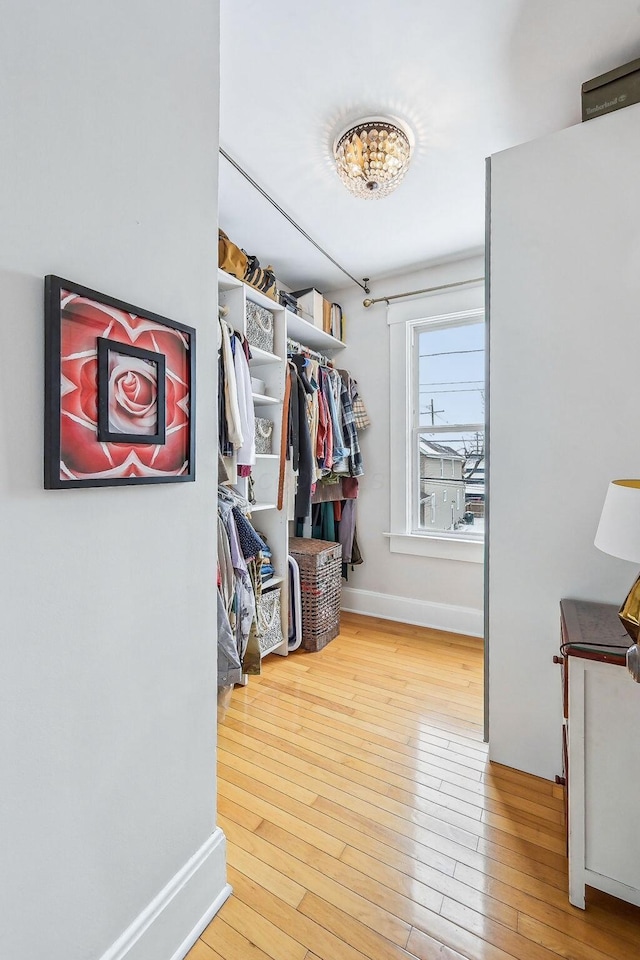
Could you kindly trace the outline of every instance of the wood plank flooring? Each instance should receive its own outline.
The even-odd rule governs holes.
[[[235,891],[189,954],[189,960],[549,960],[631,960],[640,956],[640,910],[596,891],[589,891],[586,913],[568,903],[563,808],[560,790],[554,784],[488,762],[482,735],[482,644],[475,639],[344,613],[340,636],[319,653],[266,658],[262,676],[235,690],[226,718],[219,728],[219,821],[228,839],[228,876]]]

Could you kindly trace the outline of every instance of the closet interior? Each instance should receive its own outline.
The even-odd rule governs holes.
[[[355,379],[339,361],[346,344],[318,323],[296,313],[296,296],[282,292],[284,304],[234,276],[219,269],[218,393],[219,437],[218,534],[218,591],[219,701],[223,707],[235,683],[246,683],[249,676],[260,672],[261,659],[272,653],[285,656],[302,646],[306,650],[318,649],[339,633],[340,584],[351,566],[362,561],[357,544],[356,509],[359,481],[364,471],[358,435],[369,422]],[[331,304],[333,320],[324,322],[340,333],[343,329],[340,307]]]

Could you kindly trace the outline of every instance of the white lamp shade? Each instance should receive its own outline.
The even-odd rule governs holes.
[[[609,485],[594,543],[597,548],[612,556],[634,562],[640,563],[640,480],[624,479],[612,481]]]

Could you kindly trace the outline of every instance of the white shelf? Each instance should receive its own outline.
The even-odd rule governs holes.
[[[218,268],[218,288],[221,290],[237,289],[243,287],[243,282],[235,277]]]
[[[278,585],[284,582],[284,577],[280,576],[275,576],[262,583],[262,591]]]
[[[247,300],[249,300],[265,308],[274,313],[282,312],[284,308],[281,304],[260,292],[251,286],[245,283],[245,292]]]
[[[222,290],[238,289],[244,287],[247,299],[262,306],[275,313],[282,312],[285,308],[277,301],[272,299],[250,285],[218,268],[218,288]]]
[[[263,405],[280,404],[281,400],[267,395],[254,393],[252,394],[254,405]]]
[[[254,504],[250,504],[250,509],[251,513],[260,512],[258,511],[275,510],[276,508],[276,504],[268,503],[258,503]]]
[[[286,318],[287,336],[303,345],[323,353],[332,353],[345,348],[346,344],[322,330],[303,318],[287,310],[285,314]]]
[[[279,460],[279,454],[256,454],[256,459],[268,459]]]
[[[262,364],[283,364],[283,358],[254,346],[250,346],[252,357],[249,363],[250,367]]]

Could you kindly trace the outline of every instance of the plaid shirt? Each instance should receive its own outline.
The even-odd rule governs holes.
[[[358,388],[358,381],[354,379],[345,369],[342,373],[347,377],[348,381],[349,394],[353,408],[353,414],[357,429],[362,430],[371,426],[371,421],[367,412]]]
[[[349,387],[356,427],[359,431],[371,426],[371,422],[359,392],[357,381],[349,376]]]
[[[350,384],[354,383],[347,371],[339,371],[341,377],[342,387],[341,391],[342,423],[345,444],[349,447],[348,462],[348,471],[350,476],[357,477],[364,474],[363,462],[359,444],[352,399],[352,388]]]
[[[362,430],[370,426],[371,422],[363,402],[358,393],[357,392],[352,402],[356,429]]]

